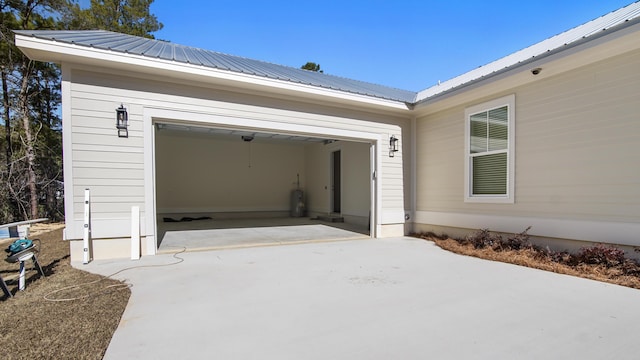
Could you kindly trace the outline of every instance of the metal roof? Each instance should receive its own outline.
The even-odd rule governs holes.
[[[166,60],[224,70],[291,82],[351,93],[410,103],[414,101],[416,94],[415,92],[398,89],[307,70],[280,65],[172,43],[168,42],[101,30],[17,30],[17,34],[53,41],[81,46]]]
[[[564,32],[538,43],[456,77],[433,86],[419,92],[415,101],[427,100],[432,97],[486,78],[509,69],[514,68],[521,64],[567,49],[582,42],[591,40],[621,28],[626,24],[638,23],[640,19],[640,0],[636,2]]]
[[[16,30],[15,33],[36,38],[81,46],[166,60],[235,72],[340,91],[413,104],[450,92],[544,57],[564,50],[634,24],[640,23],[640,0],[629,5],[495,61],[421,91],[418,93],[331,75],[250,59],[168,42],[101,30]]]

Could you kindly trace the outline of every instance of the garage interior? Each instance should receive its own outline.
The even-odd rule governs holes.
[[[162,122],[155,125],[155,167],[158,252],[171,252],[183,247],[192,250],[348,239],[370,238],[371,185],[370,143],[340,140],[296,134],[273,133],[243,129],[228,129]]]

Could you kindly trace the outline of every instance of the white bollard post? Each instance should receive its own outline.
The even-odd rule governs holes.
[[[131,260],[138,260],[140,257],[140,206],[132,206],[131,211]]]
[[[83,237],[83,264],[88,264],[91,259],[90,248],[90,191],[87,187],[85,190],[84,205],[84,214]]]
[[[19,290],[22,291],[25,289],[25,280],[26,274],[24,261],[20,261],[19,268]]]
[[[17,226],[19,239],[27,239],[29,235],[29,232],[30,224],[27,224],[23,225],[19,225]]]

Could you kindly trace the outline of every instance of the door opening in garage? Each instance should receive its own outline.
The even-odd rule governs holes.
[[[372,190],[371,177],[370,142],[330,138],[317,135],[275,133],[242,129],[228,129],[169,123],[160,123],[155,125],[155,172],[156,214],[159,250],[166,246],[184,246],[191,242],[193,248],[231,247],[257,244],[369,237]],[[301,191],[302,212],[293,210],[292,206],[301,204],[292,200],[295,191]],[[326,217],[337,212],[344,222],[334,222]]]
[[[331,168],[332,172],[332,212],[336,214],[341,214],[341,151],[339,150],[332,152],[331,162],[332,164]]]

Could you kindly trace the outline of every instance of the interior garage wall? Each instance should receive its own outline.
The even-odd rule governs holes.
[[[304,145],[261,142],[257,139],[251,142],[245,142],[240,139],[222,139],[209,136],[177,131],[159,130],[156,134],[156,195],[158,212],[166,214],[175,213],[182,214],[193,213],[277,211],[289,211],[291,190],[295,188],[298,173],[300,177],[301,188],[305,186],[305,168]]]
[[[307,181],[307,207],[310,212],[325,214],[330,212],[331,202],[331,154],[335,151],[341,151],[341,165],[342,189],[341,206],[342,214],[348,221],[359,222],[366,225],[369,217],[371,192],[370,165],[370,144],[364,143],[338,141],[327,145],[321,144],[307,145],[305,150]]]

